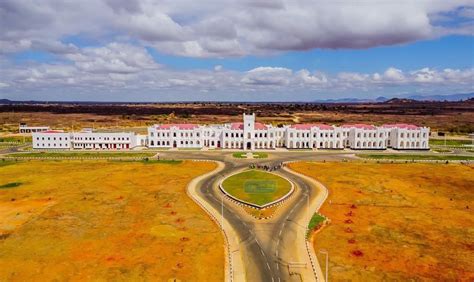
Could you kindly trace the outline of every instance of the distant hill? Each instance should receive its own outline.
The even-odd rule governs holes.
[[[345,98],[337,99],[323,99],[313,101],[319,103],[379,103],[410,103],[420,101],[461,101],[468,100],[474,98],[474,92],[472,93],[465,93],[442,95],[416,95],[410,94],[392,98],[388,98],[381,96],[374,99]]]
[[[405,104],[418,102],[420,102],[414,99],[400,98],[392,98],[392,99],[385,101],[382,103],[391,104]]]
[[[457,101],[466,100],[470,99],[474,97],[474,92],[472,93],[451,94],[447,95],[430,95],[426,96],[420,95],[411,95],[403,98],[406,98],[421,101]]]
[[[374,99],[372,98],[350,98],[328,99],[320,99],[312,101],[311,103],[345,103],[349,104],[358,103],[386,103],[390,104],[397,103],[411,103],[419,101],[447,101],[451,102],[460,101],[472,101],[474,98],[474,92],[470,93],[463,93],[443,95],[416,95],[410,94],[397,97],[388,98],[383,96],[380,96]],[[188,102],[168,102],[164,103],[154,102],[112,102],[114,101],[106,102],[84,101],[35,101],[31,100],[27,101],[15,101],[7,99],[0,99],[0,105],[23,104],[29,104],[33,105],[38,104],[66,104],[89,105],[97,105],[114,104],[118,105],[129,104],[134,104],[138,105],[143,104],[151,104],[156,103],[163,104],[186,103]],[[229,103],[233,104],[246,103],[259,103],[257,102],[228,102],[222,101],[222,103]],[[294,103],[296,102],[287,101],[289,102],[273,102],[276,103]],[[309,103],[307,102],[301,101],[296,103]],[[206,102],[205,100],[200,102]],[[192,103],[198,103],[197,101]]]

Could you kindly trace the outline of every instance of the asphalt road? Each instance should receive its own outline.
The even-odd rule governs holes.
[[[306,277],[306,281],[316,281],[314,275],[308,280],[308,271],[312,272],[311,265],[304,264],[299,259],[296,244],[301,244],[305,242],[295,242],[297,232],[306,232],[306,227],[298,223],[297,217],[308,215],[307,210],[308,194],[311,199],[317,191],[312,191],[309,184],[302,179],[284,170],[279,170],[278,173],[292,181],[296,187],[295,194],[281,206],[275,215],[271,220],[262,220],[258,221],[247,214],[233,202],[226,200],[222,200],[223,195],[217,188],[217,184],[228,174],[247,167],[250,163],[267,164],[271,165],[286,161],[328,159],[339,159],[349,157],[343,154],[316,154],[309,152],[275,152],[269,153],[269,159],[234,159],[231,152],[188,152],[170,151],[160,153],[160,158],[171,159],[211,159],[225,162],[225,168],[218,174],[208,177],[199,183],[199,195],[219,211],[223,208],[224,217],[233,227],[240,239],[240,248],[242,252],[247,281],[302,281],[302,277]]]

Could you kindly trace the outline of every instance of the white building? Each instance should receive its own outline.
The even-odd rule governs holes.
[[[95,150],[127,150],[142,145],[143,141],[142,142],[143,136],[130,132],[94,132],[91,130],[86,130],[79,132],[70,133],[56,130],[50,130],[42,132],[34,132],[32,135],[33,149],[72,149]]]
[[[149,126],[147,137],[129,132],[114,133],[96,132],[90,130],[74,133],[67,133],[60,131],[33,132],[33,149],[69,149],[114,150],[125,150],[140,146],[147,146],[151,148],[213,148],[249,150],[284,148],[293,149],[364,149],[382,150],[387,148],[400,149],[429,149],[429,128],[405,124],[391,124],[379,126],[360,124],[348,124],[340,126],[333,126],[322,124],[297,124],[278,127],[268,124],[263,124],[255,121],[255,114],[243,114],[243,122],[214,125],[180,124],[166,124]]]
[[[430,129],[426,127],[419,127],[414,125],[406,124],[388,124],[381,126],[387,131],[386,146],[391,147],[395,149],[429,149],[429,141]]]
[[[33,149],[68,149],[72,148],[71,136],[72,137],[71,133],[65,132],[61,130],[47,130],[49,131],[35,132],[32,133],[32,145]]]
[[[280,127],[255,122],[255,114],[249,115],[243,114],[243,122],[218,125],[174,124],[154,125],[148,128],[148,147],[155,148],[201,148],[244,149],[248,150],[284,148],[293,149],[366,149],[381,150],[389,148],[398,149],[428,149],[429,128],[403,124],[398,124],[378,126],[362,124],[350,124],[339,126],[331,126],[323,124],[298,124]]]
[[[50,127],[48,126],[28,126],[28,125],[24,123],[20,123],[19,128],[19,133],[29,133],[46,131],[50,130]]]

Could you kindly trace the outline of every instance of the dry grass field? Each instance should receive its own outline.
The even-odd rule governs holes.
[[[295,170],[317,179],[329,189],[329,197],[319,212],[331,220],[330,224],[314,235],[314,247],[324,270],[324,255],[319,254],[319,249],[327,249],[329,253],[329,279],[333,281],[403,281],[407,280],[454,281],[474,281],[474,170],[472,166],[453,164],[386,164],[352,163],[294,163],[289,166]]]
[[[160,163],[89,161],[32,161],[11,164],[3,163],[0,168],[0,281],[176,281],[222,281],[224,277],[224,261],[223,240],[218,228],[208,217],[186,194],[185,189],[190,180],[215,168],[215,164],[202,162]]]

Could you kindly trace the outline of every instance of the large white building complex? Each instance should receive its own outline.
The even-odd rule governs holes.
[[[115,133],[95,132],[91,130],[72,133],[50,130],[33,133],[33,149],[85,149],[108,150],[125,150],[140,146],[146,146],[150,148],[202,148],[241,149],[248,150],[285,148],[290,149],[368,149],[381,150],[389,148],[398,149],[414,149],[418,150],[429,149],[429,128],[406,124],[387,124],[380,126],[361,124],[348,124],[340,126],[334,126],[323,124],[299,124],[280,126],[259,123],[255,121],[255,114],[243,114],[243,122],[215,125],[179,124],[165,124],[149,126],[147,136],[129,132]]]

